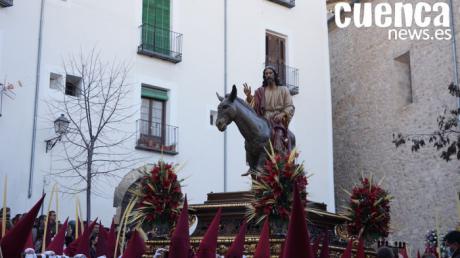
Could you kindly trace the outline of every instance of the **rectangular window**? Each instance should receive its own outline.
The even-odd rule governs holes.
[[[413,103],[413,91],[412,87],[411,68],[410,52],[408,50],[407,52],[395,58],[395,63],[396,67],[395,68],[397,72],[395,74],[395,78],[397,81],[396,86],[397,84],[397,97],[400,101],[401,106],[405,106],[409,104]]]
[[[81,82],[81,78],[77,76],[67,74],[66,77],[65,90],[65,94],[71,96],[75,96],[75,97],[80,95],[80,91],[81,87],[80,88]]]
[[[164,113],[165,109],[165,101],[161,100],[154,99],[142,97],[141,114],[141,119],[143,122],[143,126],[141,126],[141,130],[143,134],[155,137],[161,138],[163,134],[162,131],[165,123],[164,119],[165,117]]]
[[[210,124],[211,126],[215,126],[216,125],[217,115],[217,111],[213,110],[210,110]]]
[[[52,89],[62,89],[63,85],[63,76],[60,74],[54,73],[50,73],[50,83],[49,87]]]
[[[13,6],[13,0],[0,0],[0,6],[3,7],[8,7]]]

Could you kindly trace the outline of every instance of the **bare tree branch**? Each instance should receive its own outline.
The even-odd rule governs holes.
[[[64,69],[67,75],[71,75],[80,79],[78,83],[79,91],[78,96],[71,96],[63,94],[63,98],[48,103],[49,114],[63,113],[70,121],[68,132],[62,139],[64,152],[58,154],[56,160],[63,161],[66,165],[51,172],[52,176],[64,179],[60,184],[63,193],[75,194],[85,191],[87,202],[87,220],[91,218],[91,195],[103,195],[96,178],[120,178],[119,172],[128,170],[146,158],[132,158],[133,149],[124,147],[135,134],[131,132],[123,132],[120,125],[132,120],[137,111],[132,104],[127,101],[130,86],[127,82],[129,68],[124,63],[115,61],[108,63],[102,61],[100,53],[94,49],[85,55],[82,51],[78,57],[71,56],[64,65]],[[62,90],[65,94],[65,84]]]

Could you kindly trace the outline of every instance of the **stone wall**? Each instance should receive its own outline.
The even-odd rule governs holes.
[[[332,95],[335,199],[338,212],[348,199],[348,195],[341,189],[351,189],[363,172],[366,176],[371,173],[378,179],[385,177],[383,186],[396,198],[392,201],[392,233],[389,240],[407,241],[413,249],[424,250],[424,236],[428,230],[435,229],[437,215],[442,233],[455,227],[459,221],[455,199],[460,189],[460,164],[457,160],[447,163],[439,157],[440,153],[429,147],[417,153],[412,153],[409,144],[396,149],[392,141],[393,132],[412,133],[432,132],[436,127],[436,119],[446,106],[456,107],[456,99],[449,95],[447,87],[453,80],[451,41],[439,41],[407,40],[391,41],[387,38],[388,29],[372,27],[368,28],[358,28],[351,26],[344,29],[337,28],[333,20],[329,27],[329,36]],[[408,52],[410,56],[412,103],[407,102],[406,93],[402,89],[407,82],[400,61],[394,59]],[[459,24],[459,8],[455,8],[456,24]],[[460,0],[454,0],[454,6],[460,6]],[[456,31],[460,30],[460,26],[456,26]],[[375,4],[381,1],[371,1]],[[407,3],[417,1],[403,1]]]

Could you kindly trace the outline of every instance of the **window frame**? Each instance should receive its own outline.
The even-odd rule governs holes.
[[[160,135],[159,137],[163,145],[165,141],[165,137],[166,131],[165,133],[166,127],[166,100],[162,100],[150,97],[143,96],[142,95],[140,100],[145,99],[149,101],[148,113],[148,117],[147,122],[149,126],[148,127],[148,136],[156,137],[158,135],[156,135],[152,132],[151,125],[154,123],[158,123],[153,121],[153,107],[154,101],[162,103],[161,104],[161,123],[160,121],[161,128]]]
[[[166,130],[168,125],[166,122],[166,115],[167,103],[169,99],[168,94],[168,90],[148,85],[142,83],[141,90],[141,106],[143,103],[143,99],[148,101],[148,115],[146,123],[147,123],[148,127],[147,131],[147,135],[144,135],[145,137],[159,140],[159,141],[163,146],[166,142],[167,138],[166,140],[167,135]],[[154,102],[157,102],[161,103],[161,120],[160,124],[161,128],[159,136],[154,134],[152,128],[153,123],[158,123],[153,121],[153,112]],[[141,123],[143,123],[142,111],[142,105],[141,107]],[[142,129],[141,134],[142,136]],[[154,95],[157,94],[157,96]]]

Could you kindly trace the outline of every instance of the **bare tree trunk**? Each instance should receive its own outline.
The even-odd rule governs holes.
[[[87,225],[89,225],[91,218],[91,199],[92,179],[92,169],[93,149],[93,144],[90,144],[90,148],[88,150],[87,172],[87,181],[86,194],[86,198],[87,210],[86,208],[87,214],[86,213],[87,218]]]

